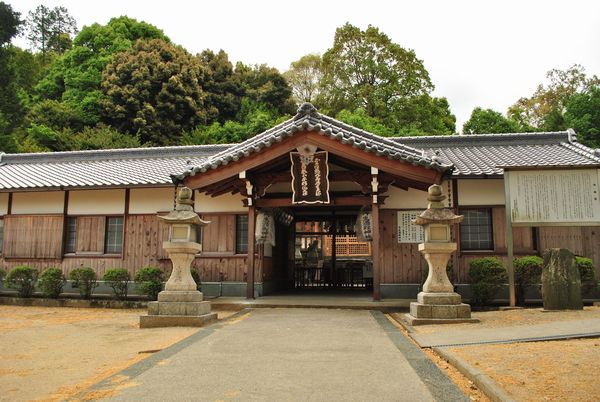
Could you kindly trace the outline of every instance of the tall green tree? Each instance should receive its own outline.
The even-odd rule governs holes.
[[[322,103],[325,112],[335,115],[342,109],[352,110],[363,108],[369,116],[385,120],[404,107],[408,99],[429,93],[433,88],[429,75],[422,62],[416,56],[413,50],[406,49],[395,43],[376,27],[370,26],[364,31],[348,23],[336,30],[333,46],[323,56],[323,66],[324,72],[322,94]]]
[[[500,133],[512,133],[521,132],[522,130],[518,123],[511,119],[505,117],[500,113],[491,109],[483,109],[480,107],[476,107],[472,112],[470,118],[463,125],[463,134],[477,134]]]
[[[423,94],[408,99],[403,103],[403,107],[399,108],[394,115],[387,118],[387,125],[394,128],[397,135],[450,135],[456,133],[456,117],[451,113],[447,99],[443,98],[432,97],[428,94]]]
[[[323,76],[322,57],[318,54],[309,54],[301,57],[298,61],[291,62],[290,69],[283,74],[291,88],[295,102],[299,104],[305,102],[310,102],[316,105],[320,93]]]
[[[579,141],[588,146],[594,148],[600,148],[600,86],[593,86],[584,92],[573,95],[567,104],[564,118],[567,126],[575,129]]]
[[[59,6],[52,8],[47,7],[43,5],[38,5],[35,10],[29,12],[25,24],[26,32],[26,36],[34,49],[39,49],[44,56],[49,52],[55,52],[61,54],[70,48],[71,44],[71,37],[77,33],[77,25],[75,19],[71,16],[66,8]]]
[[[293,114],[296,110],[296,106],[292,98],[292,90],[281,73],[276,68],[270,67],[264,64],[252,66],[248,66],[238,61],[235,69],[235,73],[238,77],[242,86],[244,96],[257,103],[262,104],[278,115]]]
[[[131,49],[138,39],[161,39],[168,42],[169,40],[161,30],[152,25],[123,16],[111,19],[106,25],[94,24],[84,27],[74,39],[72,48],[56,61],[36,86],[36,90],[42,99],[52,99],[63,102],[69,107],[76,111],[86,126],[94,126],[100,122],[101,114],[100,102],[104,96],[101,89],[102,71],[111,61],[115,54]]]
[[[552,69],[546,74],[547,84],[540,84],[532,96],[520,98],[516,103],[509,108],[508,116],[524,127],[529,127],[535,130],[549,131],[562,130],[566,128],[564,117],[566,106],[572,96],[600,83],[597,76],[588,77],[583,66],[576,64],[565,70]]]
[[[103,74],[102,89],[104,96],[101,103],[103,110],[104,120],[120,131],[139,135],[141,141],[155,145],[172,145],[178,143],[183,133],[190,130],[197,125],[207,121],[207,114],[204,105],[205,94],[202,88],[205,70],[199,59],[188,54],[183,48],[158,39],[147,41],[138,41],[131,50],[116,54],[112,62],[107,65]]]
[[[9,152],[15,150],[15,143],[12,136],[13,130],[19,125],[22,120],[22,105],[17,93],[18,89],[14,67],[14,52],[10,44],[11,39],[19,33],[22,22],[19,13],[14,11],[11,6],[3,2],[0,2],[0,151]]]
[[[206,97],[204,102],[209,122],[216,120],[221,123],[235,118],[241,106],[241,101],[244,91],[241,82],[240,77],[236,75],[232,64],[229,60],[227,53],[222,50],[216,53],[208,49],[202,52],[199,56],[201,62],[205,67],[205,77],[203,81],[203,88],[206,93]]]

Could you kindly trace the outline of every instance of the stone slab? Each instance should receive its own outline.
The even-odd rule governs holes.
[[[420,292],[417,296],[417,301],[422,304],[439,305],[457,305],[461,303],[461,296],[457,293],[452,292],[450,293],[436,293]]]
[[[203,302],[203,294],[197,290],[193,291],[161,291],[158,295],[158,302]]]
[[[415,317],[410,314],[405,314],[404,319],[406,323],[413,326],[422,325],[448,324],[469,323],[478,323],[481,321],[476,318],[450,318],[446,319],[438,318],[419,318]]]
[[[416,318],[441,319],[468,319],[471,315],[471,310],[469,305],[464,303],[452,305],[437,305],[425,304],[417,302],[412,302],[410,305],[410,315]]]
[[[428,318],[432,318],[432,307],[431,305],[427,305],[420,303],[415,302],[411,302],[410,305],[410,314],[415,317]]]
[[[198,316],[210,313],[211,309],[211,303],[208,301],[204,301],[200,302],[152,302],[148,303],[148,315],[162,315]]]
[[[199,316],[182,316],[172,315],[168,316],[158,315],[152,315],[140,316],[140,328],[178,327],[202,327],[216,321],[217,317],[217,313],[210,313]]]

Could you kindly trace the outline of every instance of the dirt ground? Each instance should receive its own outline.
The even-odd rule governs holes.
[[[88,309],[0,306],[0,395],[0,401],[23,401],[27,400],[48,401],[64,400],[76,394],[82,390],[170,345],[195,333],[198,328],[173,328],[139,329],[139,316],[145,314],[147,310]],[[220,319],[234,313],[218,311]]]
[[[580,339],[556,341],[490,345],[466,346],[450,348],[449,351],[456,354],[486,374],[509,393],[516,401],[600,401],[600,383],[597,379],[600,368],[600,339]],[[447,331],[457,327],[492,328],[520,325],[542,324],[559,320],[563,321],[593,319],[600,318],[600,306],[585,307],[583,311],[543,312],[541,308],[483,312],[476,312],[472,314],[481,320],[480,324],[437,325],[414,327],[414,332],[429,333],[440,331]],[[448,364],[443,359],[432,357],[435,353],[424,349],[441,368]],[[463,381],[463,391],[468,391],[460,374],[455,378],[450,370],[446,372],[455,382]]]

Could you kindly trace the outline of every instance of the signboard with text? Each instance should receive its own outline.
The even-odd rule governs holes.
[[[600,200],[599,196],[600,182],[600,169],[554,169],[550,170],[506,170],[504,174],[505,180],[506,200],[513,226],[556,226],[567,225],[584,226],[600,224]]]
[[[328,155],[326,151],[321,151],[307,155],[296,152],[290,152],[291,163],[292,185],[292,204],[329,204],[330,200],[329,195],[328,166]]]

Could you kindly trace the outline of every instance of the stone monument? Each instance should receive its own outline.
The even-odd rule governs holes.
[[[163,291],[158,294],[158,301],[148,303],[148,315],[140,316],[140,328],[182,326],[202,326],[217,319],[217,313],[211,313],[211,303],[203,300],[203,294],[197,290],[197,286],[191,274],[190,267],[195,256],[201,249],[201,245],[197,241],[197,226],[204,226],[210,223],[200,219],[193,209],[192,191],[185,187],[179,191],[175,209],[165,216],[159,216],[169,227],[169,240],[162,243],[163,247],[167,252],[172,262],[173,269]]]
[[[463,220],[463,216],[455,215],[451,210],[444,208],[442,201],[446,198],[442,193],[442,187],[438,185],[431,185],[428,190],[428,208],[415,219],[414,223],[424,227],[424,243],[419,244],[419,250],[427,261],[429,269],[427,278],[423,286],[423,291],[418,294],[417,301],[410,304],[410,313],[405,316],[407,322],[412,325],[473,322],[479,322],[478,319],[471,318],[471,310],[469,305],[461,302],[461,296],[455,292],[446,272],[446,267],[452,253],[456,251],[458,245],[451,241],[450,232],[451,225],[459,223]]]
[[[544,261],[542,275],[541,279],[542,283],[542,294],[544,310],[564,310],[568,309],[577,310],[582,310],[583,306],[580,274],[576,264],[576,259],[572,252],[566,249],[553,248],[548,250],[544,253]]]

